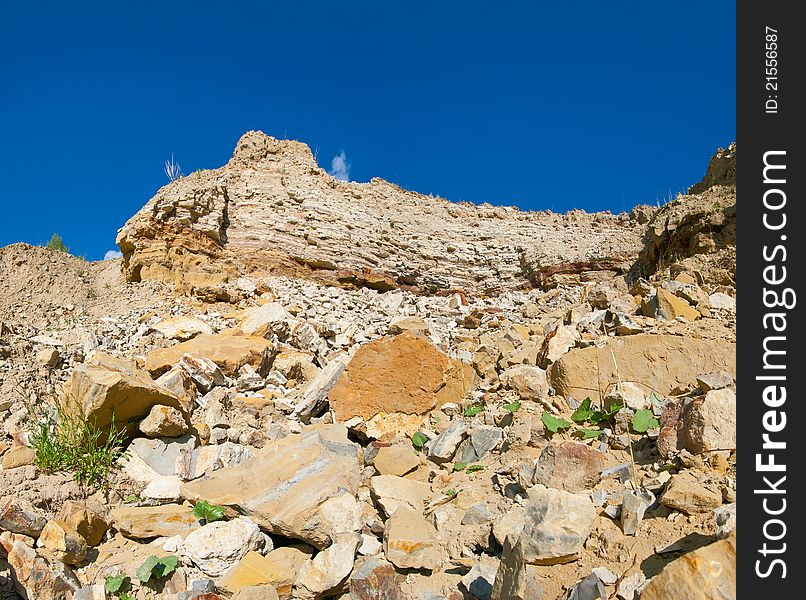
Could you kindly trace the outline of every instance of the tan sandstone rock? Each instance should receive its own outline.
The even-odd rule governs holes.
[[[368,419],[379,413],[390,413],[423,414],[447,402],[459,402],[471,391],[474,381],[474,373],[471,365],[449,357],[437,349],[426,339],[410,333],[404,333],[391,338],[385,338],[363,345],[356,353],[329,394],[331,406],[340,421],[359,416]]]
[[[264,375],[271,363],[274,347],[271,342],[261,337],[251,336],[230,336],[201,334],[190,340],[165,348],[152,351],[148,356],[146,362],[146,370],[153,374],[160,374],[179,362],[183,355],[187,354],[199,358],[206,358],[218,365],[225,374],[231,376],[236,375],[241,366],[248,364]]]
[[[717,370],[726,370],[735,377],[736,369],[736,344],[729,342],[688,338],[677,336],[640,334],[610,339],[606,347],[600,348],[593,346],[582,349],[574,349],[553,364],[550,370],[551,382],[559,394],[566,397],[570,395],[579,400],[589,397],[596,402],[601,400],[600,394],[619,381],[630,381],[640,386],[650,386],[645,391],[647,395],[653,391],[660,394],[668,394],[676,387],[694,382],[698,375]]]

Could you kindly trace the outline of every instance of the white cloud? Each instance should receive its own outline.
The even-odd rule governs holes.
[[[331,162],[331,169],[330,174],[336,179],[342,181],[349,181],[349,175],[351,164],[347,162],[346,152],[343,149],[339,154],[334,157]]]
[[[103,258],[103,260],[108,260],[117,258],[121,258],[123,256],[121,252],[113,249],[114,250],[108,250],[105,254]]]

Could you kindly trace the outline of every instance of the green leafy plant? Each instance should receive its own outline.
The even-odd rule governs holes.
[[[127,582],[128,578],[125,574],[118,574],[118,575],[106,577],[104,587],[106,592],[112,593],[116,593],[124,590],[124,586]]]
[[[574,424],[565,419],[556,417],[552,415],[547,411],[543,411],[541,419],[546,429],[553,433],[556,433],[562,430],[566,430]]]
[[[462,471],[467,467],[467,463],[458,462],[454,464],[453,469],[454,472],[460,472]]]
[[[659,423],[651,409],[639,409],[634,414],[631,425],[632,430],[638,433],[644,433],[649,429],[659,427]]]
[[[163,557],[152,556],[148,557],[144,563],[137,569],[136,576],[141,583],[147,583],[153,579],[157,580],[168,576],[175,570],[178,564],[178,559],[175,555],[170,555]]]
[[[411,438],[412,443],[415,449],[420,450],[422,449],[424,445],[428,442],[428,437],[424,434],[420,432],[416,432]]]
[[[445,491],[445,495],[451,498],[455,498],[459,493],[462,490],[456,490],[452,488],[449,488],[449,489]]]
[[[521,408],[521,402],[519,401],[515,401],[515,402],[508,404],[503,405],[503,409],[511,413],[513,413],[517,411]]]
[[[480,471],[484,469],[484,466],[479,464],[474,464],[468,466],[465,471],[467,473],[471,473]]]
[[[128,494],[124,500],[124,503],[129,504],[133,504],[139,502],[140,499],[138,495],[134,494]]]
[[[193,509],[193,513],[198,519],[207,523],[215,522],[224,518],[225,509],[223,506],[211,505],[205,500],[201,500],[196,502]]]
[[[55,232],[50,239],[45,245],[46,248],[51,250],[69,253],[69,249],[64,242],[60,236]]]
[[[107,428],[98,427],[96,419],[87,419],[79,406],[68,407],[58,402],[52,404],[35,402],[26,398],[26,405],[32,422],[29,438],[31,445],[35,452],[35,465],[48,474],[60,471],[72,472],[75,480],[82,485],[105,485],[117,459],[123,454],[127,433],[125,428],[117,428],[113,413],[111,425]]]
[[[484,411],[484,405],[480,403],[472,404],[466,407],[463,412],[464,416],[468,417],[472,417],[477,415]]]

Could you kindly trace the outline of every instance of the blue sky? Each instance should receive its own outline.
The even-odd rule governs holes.
[[[450,2],[263,2],[149,2],[133,3],[55,2],[5,3],[0,24],[0,204],[0,245],[22,240],[37,245],[59,231],[73,252],[96,260],[113,247],[117,229],[167,182],[162,164],[173,153],[185,172],[224,165],[240,135],[251,128],[305,142],[318,151],[320,165],[331,169],[331,160],[343,151],[352,181],[381,177],[411,189],[452,199],[564,211],[574,208],[618,211],[669,197],[701,178],[713,150],[735,140],[735,4],[731,2]]]

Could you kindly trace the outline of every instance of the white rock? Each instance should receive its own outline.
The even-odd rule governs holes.
[[[261,533],[259,528],[254,522],[242,517],[228,521],[219,521],[207,524],[194,531],[185,538],[182,550],[184,555],[189,559],[204,573],[212,577],[219,577],[240,561],[248,551],[261,549],[267,541]]]

